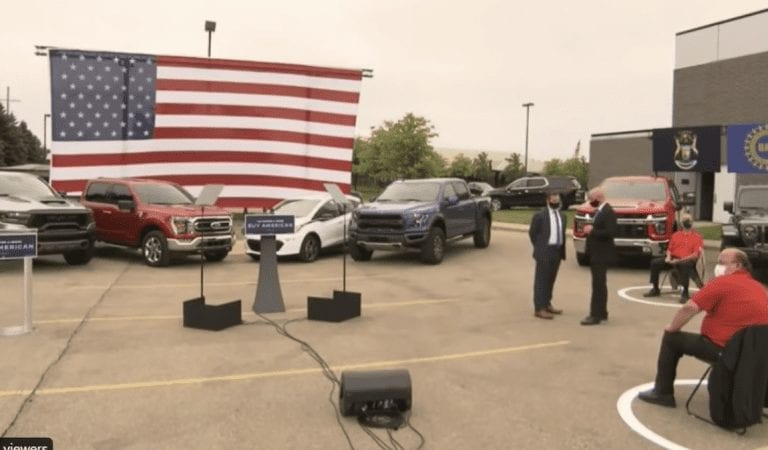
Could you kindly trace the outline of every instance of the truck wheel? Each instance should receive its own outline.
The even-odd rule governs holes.
[[[585,253],[581,253],[577,252],[576,254],[576,258],[579,266],[587,266],[590,264],[590,260],[589,256]]]
[[[68,252],[63,255],[66,262],[70,265],[84,265],[88,263],[93,257],[95,252],[94,246],[94,242],[91,238],[88,245],[85,249],[81,249]]]
[[[213,262],[217,262],[221,261],[227,256],[229,252],[224,250],[219,250],[221,251],[215,251],[205,252],[204,255],[206,261]]]
[[[300,249],[299,256],[302,261],[307,262],[311,262],[315,261],[318,257],[320,252],[321,246],[319,238],[313,234],[309,234],[303,239]]]
[[[349,242],[349,253],[353,260],[358,261],[368,261],[372,258],[373,250],[367,249],[353,242]]]
[[[489,246],[491,235],[491,224],[488,218],[483,216],[479,219],[476,230],[473,237],[475,247],[480,248],[486,248]]]
[[[491,200],[491,207],[492,211],[499,211],[501,208],[501,201],[495,198]]]
[[[167,266],[170,262],[170,253],[168,249],[167,240],[163,233],[159,231],[152,231],[147,233],[142,242],[141,250],[146,264],[152,267],[156,267]]]
[[[430,229],[429,234],[421,249],[421,259],[424,263],[433,264],[439,264],[443,259],[445,247],[445,234],[441,228],[434,227]]]

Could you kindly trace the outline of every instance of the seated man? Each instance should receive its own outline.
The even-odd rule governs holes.
[[[695,272],[695,267],[703,246],[703,240],[700,234],[692,229],[693,222],[690,215],[686,213],[682,217],[683,229],[675,232],[671,236],[665,257],[654,258],[651,262],[650,282],[652,283],[652,289],[643,295],[646,297],[655,297],[660,295],[659,282],[659,275],[661,271],[676,268],[678,273],[678,281],[683,289],[681,295],[680,302],[685,303],[689,298],[688,288],[691,274]]]
[[[768,297],[764,286],[751,277],[749,260],[745,253],[735,248],[727,248],[720,253],[715,271],[715,278],[711,280],[684,305],[677,311],[670,324],[665,327],[657,362],[657,371],[654,388],[638,394],[638,398],[644,401],[662,406],[675,407],[674,383],[678,361],[684,355],[690,355],[708,361],[715,361],[731,336],[740,329],[751,325],[768,324]],[[702,310],[707,313],[701,324],[701,334],[679,331],[687,322]]]

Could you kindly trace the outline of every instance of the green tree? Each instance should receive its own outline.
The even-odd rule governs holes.
[[[518,178],[522,177],[524,173],[524,168],[523,164],[521,160],[521,155],[517,153],[512,153],[510,158],[507,158],[508,164],[505,168],[502,173],[501,180],[504,184],[508,184]]]
[[[43,162],[46,156],[38,138],[30,131],[27,125],[24,121],[17,125],[15,117],[11,114],[6,114],[3,109],[2,105],[0,105],[0,166],[7,166],[23,164],[31,162]]]
[[[462,153],[461,153],[455,157],[447,169],[447,175],[451,177],[457,177],[466,179],[472,177],[474,173],[473,161]]]
[[[564,160],[561,160],[556,158],[545,162],[543,174],[548,175],[561,175],[574,176],[582,186],[586,188],[588,175],[588,163],[584,157],[576,157]]]
[[[354,155],[357,160],[357,173],[353,164],[353,172],[380,185],[385,184],[400,178],[406,179],[439,176],[444,172],[446,163],[442,157],[436,153],[430,143],[431,139],[437,136],[433,126],[427,119],[409,113],[397,122],[385,121],[383,125],[373,130],[370,138],[366,141],[357,140]]]
[[[493,181],[493,170],[491,166],[492,162],[488,157],[488,153],[482,152],[472,161],[473,171],[473,176],[476,180],[485,182],[489,182]]]

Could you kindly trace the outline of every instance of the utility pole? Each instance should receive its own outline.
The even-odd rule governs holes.
[[[16,99],[11,99],[10,96],[10,86],[7,86],[6,95],[6,114],[10,115],[10,102],[20,102],[20,100]]]
[[[525,177],[528,173],[528,153],[529,131],[529,119],[530,107],[534,106],[534,103],[528,102],[521,105],[526,109],[526,122],[525,145],[524,174]]]

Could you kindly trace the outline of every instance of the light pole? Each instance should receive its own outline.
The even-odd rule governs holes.
[[[214,21],[205,21],[205,31],[208,32],[208,55],[209,59],[211,56],[211,47],[212,33],[215,32],[216,28],[216,22]]]
[[[530,102],[527,102],[521,105],[526,109],[526,124],[525,143],[525,147],[524,166],[525,176],[528,172],[528,152],[529,130],[529,119],[530,107],[534,106],[534,103]]]
[[[52,116],[49,114],[44,114],[44,122],[43,143],[43,149],[46,153],[46,159],[47,157],[47,120]]]

